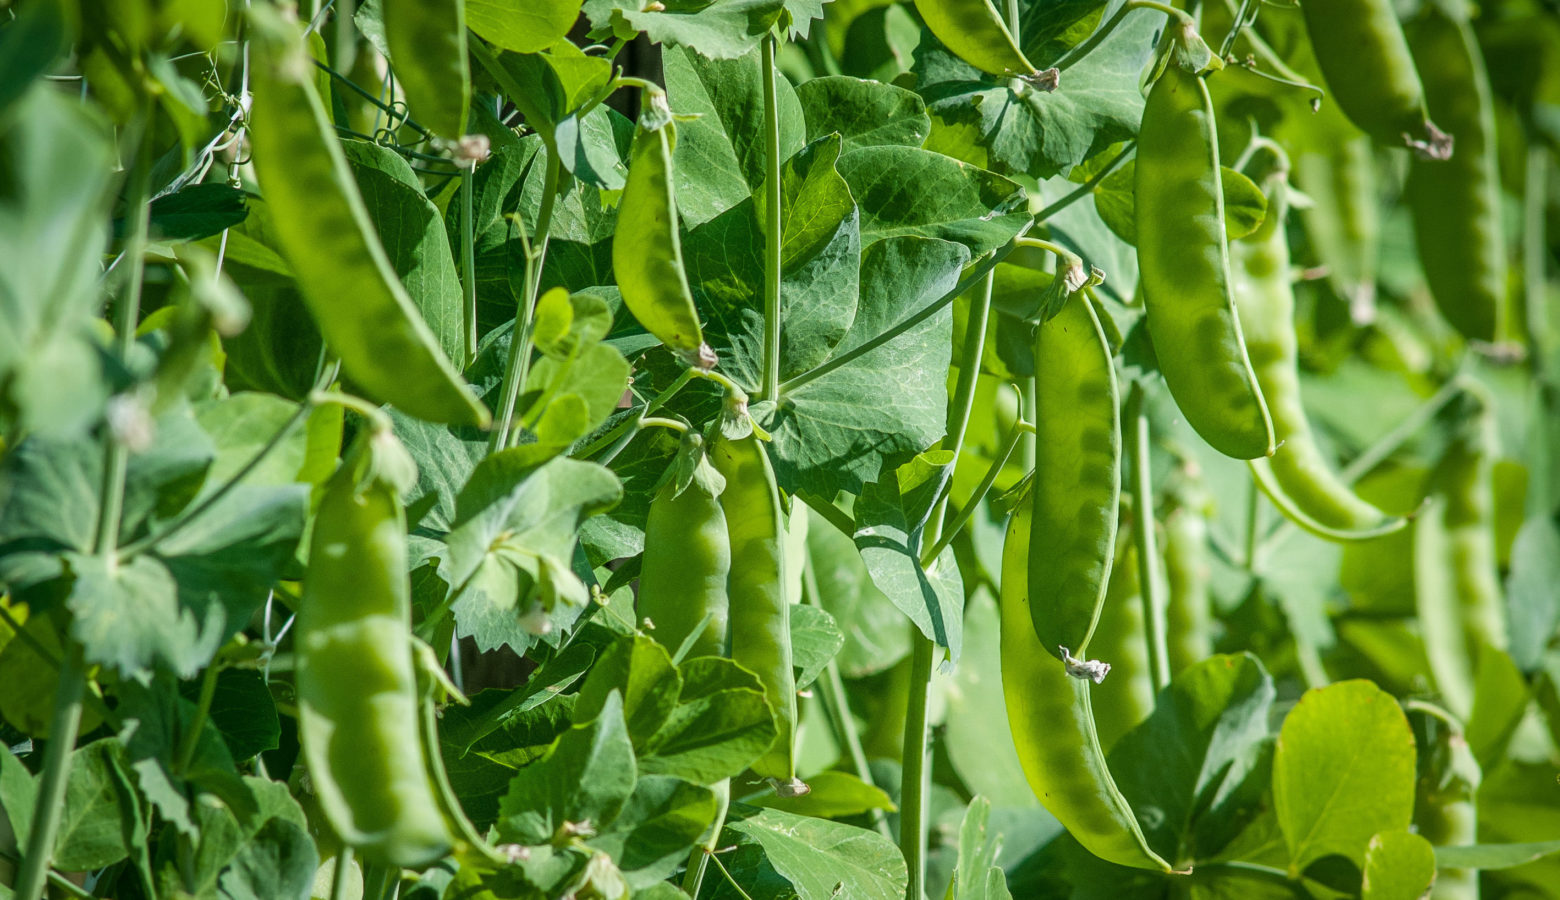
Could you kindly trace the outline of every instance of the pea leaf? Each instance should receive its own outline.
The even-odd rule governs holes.
[[[862,900],[898,900],[903,897],[908,879],[903,857],[889,840],[869,830],[821,819],[799,816],[773,809],[751,811],[737,807],[727,821],[727,830],[736,836],[736,849],[725,861],[734,878],[756,896],[773,896],[772,891],[788,886],[800,900],[824,900],[841,895],[842,886],[848,886],[848,896]],[[723,879],[713,897],[729,900],[737,896]]]
[[[642,3],[613,3],[612,23],[616,27],[619,21],[629,29],[643,32],[652,41],[674,47],[685,47],[709,59],[728,60],[740,57],[756,49],[760,40],[779,19],[787,0],[729,0],[719,3],[674,4],[651,11]],[[592,2],[588,11],[594,24],[598,24],[599,9],[603,4]]]
[[[1273,788],[1275,808],[1289,854],[1289,870],[1294,876],[1320,857],[1336,853],[1363,865],[1369,839],[1378,832],[1408,828],[1413,808],[1415,758],[1414,741],[1405,716],[1393,698],[1368,681],[1351,680],[1308,691],[1286,717],[1278,739],[1273,768]]]
[[[797,672],[796,683],[798,690],[805,690],[818,676],[843,646],[844,637],[833,617],[821,607],[794,603],[790,608],[790,624],[793,660]]]
[[[566,694],[545,705],[504,710],[521,691],[485,690],[472,696],[470,707],[448,706],[439,722],[440,751],[447,774],[464,812],[482,830],[494,823],[499,815],[499,804],[516,772],[544,756],[555,740],[569,727],[575,697]]]
[[[671,775],[705,785],[736,775],[753,763],[773,745],[777,731],[775,714],[756,676],[727,658],[701,657],[685,661],[679,669],[683,681],[676,705],[646,747],[645,755],[639,759],[642,773]]]
[[[835,770],[826,770],[807,777],[810,792],[799,797],[783,797],[773,794],[765,794],[754,800],[755,805],[804,816],[831,819],[838,819],[861,815],[875,810],[894,811],[898,808],[882,789],[865,782],[851,773]]]
[[[550,47],[565,37],[579,16],[581,0],[465,0],[467,25],[484,39],[504,49],[522,53],[534,53]]]
[[[1023,190],[1015,182],[932,151],[900,146],[863,147],[841,156],[838,166],[861,210],[863,239],[869,241],[908,234],[963,243],[975,257],[1004,244],[1031,221]]]
[[[798,86],[796,93],[806,124],[807,141],[811,143],[831,133],[841,134],[845,151],[880,145],[922,146],[931,128],[923,100],[914,93],[895,85],[843,76],[826,76],[811,79]]]
[[[1497,870],[1525,864],[1560,851],[1560,840],[1522,843],[1497,843],[1435,848],[1436,863],[1439,867],[1487,870]]]
[[[953,883],[950,887],[951,897],[961,900],[1012,900],[1003,871],[997,864],[997,857],[1002,845],[1001,832],[988,833],[990,803],[985,797],[977,795],[971,802],[966,810],[960,829]]]
[[[588,846],[610,854],[631,888],[647,887],[670,876],[687,860],[689,851],[713,822],[717,811],[717,800],[714,791],[670,776],[645,775],[638,780],[633,792],[608,829],[587,841]]]
[[[617,640],[602,653],[581,687],[575,713],[578,720],[587,721],[595,717],[613,694],[620,698],[626,727],[637,753],[642,754],[678,701],[682,680],[665,648],[650,638],[640,635],[630,635]]]
[[[275,703],[269,687],[261,673],[252,669],[231,668],[222,670],[217,676],[210,711],[211,719],[236,761],[247,761],[264,752],[276,749],[279,745],[280,725]],[[186,700],[195,701],[201,689],[200,681],[184,682],[181,692]]]
[[[1512,548],[1510,573],[1507,582],[1512,657],[1523,669],[1532,669],[1538,665],[1549,638],[1560,624],[1560,561],[1560,529],[1547,517],[1533,516],[1522,525]]]
[[[526,844],[548,844],[567,825],[590,823],[597,829],[613,821],[632,794],[636,782],[634,754],[624,722],[621,694],[610,694],[596,719],[563,732],[553,743],[545,757],[517,772],[500,804],[499,832],[505,840]]]
[[[1435,878],[1437,863],[1434,851],[1427,839],[1406,830],[1383,831],[1370,839],[1366,852],[1361,896],[1362,900],[1391,900],[1425,896]]]
[[[809,509],[810,521],[807,539],[810,562],[817,585],[819,605],[830,613],[845,638],[836,658],[842,675],[848,678],[858,678],[890,667],[909,653],[909,636],[902,624],[901,613],[873,582],[851,537],[841,532]]]

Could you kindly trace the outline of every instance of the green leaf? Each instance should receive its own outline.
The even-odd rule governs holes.
[[[313,839],[302,824],[274,817],[264,823],[241,848],[230,864],[220,873],[219,882],[222,897],[232,900],[269,900],[273,898],[301,896],[312,887],[320,861]]]
[[[834,132],[842,135],[845,151],[879,145],[921,146],[930,131],[930,122],[922,99],[912,92],[891,84],[842,76],[812,78],[798,86],[796,94],[805,118],[808,144]]]
[[[71,637],[82,645],[87,660],[108,666],[125,676],[139,676],[160,663],[186,678],[194,674],[215,652],[221,641],[220,632],[205,628],[190,610],[179,607],[177,584],[165,565],[146,555],[113,565],[96,555],[67,554],[63,557],[75,578],[66,604],[73,614]]]
[[[1560,839],[1542,842],[1487,844],[1435,848],[1435,858],[1437,866],[1444,868],[1495,870],[1515,867],[1560,852]]]
[[[500,802],[516,772],[544,756],[555,740],[570,727],[574,698],[566,695],[551,703],[529,707],[519,704],[510,707],[513,697],[524,694],[522,689],[511,692],[490,689],[473,695],[470,707],[449,706],[439,722],[441,756],[452,787],[466,814],[478,829],[485,829],[498,819]]]
[[[222,669],[218,676],[210,711],[211,720],[236,761],[247,761],[264,752],[276,749],[279,745],[280,725],[275,703],[270,689],[261,673],[251,669]],[[200,688],[198,681],[184,683],[181,692],[186,700],[194,701],[198,696]]]
[[[632,794],[608,829],[587,841],[587,845],[610,854],[631,888],[647,887],[670,876],[687,860],[689,851],[713,822],[717,812],[717,798],[713,791],[669,776],[647,775],[640,778]]]
[[[561,124],[580,111],[610,81],[612,65],[605,57],[587,55],[567,41],[558,41],[543,53],[502,53],[497,60],[503,74],[498,82],[525,117],[550,147]]]
[[[482,38],[504,49],[522,53],[534,53],[550,47],[565,37],[578,17],[582,0],[465,0],[467,25]]]
[[[856,678],[886,669],[909,653],[908,631],[901,627],[902,615],[889,599],[874,584],[851,537],[841,532],[809,508],[808,551],[817,587],[819,605],[831,614],[845,639],[836,659],[842,675],[848,678]]]
[[[580,689],[574,716],[578,721],[588,721],[597,717],[611,696],[619,696],[627,729],[637,755],[643,756],[651,740],[677,704],[682,681],[665,648],[649,637],[637,634],[622,637],[612,644],[600,655]]]
[[[1529,670],[1537,667],[1549,638],[1560,624],[1560,530],[1548,516],[1533,516],[1523,523],[1513,544],[1507,586],[1512,657],[1521,668]]]
[[[922,454],[878,482],[867,486],[856,506],[856,544],[876,586],[886,594],[929,640],[948,650],[950,663],[957,663],[961,652],[964,611],[963,586],[951,546],[923,569],[921,562],[925,526],[935,501],[944,484],[950,454],[938,451]]]
[[[683,685],[676,704],[639,759],[641,773],[673,775],[700,784],[711,784],[736,775],[758,760],[773,744],[778,731],[773,710],[757,677],[727,658],[701,657],[685,661],[680,669]]]
[[[996,864],[1002,841],[1000,832],[993,834],[988,833],[990,803],[985,797],[977,795],[971,802],[966,810],[960,829],[954,878],[949,888],[949,900],[1011,900],[1003,870]]]
[[[1435,877],[1437,863],[1434,850],[1425,838],[1405,830],[1381,832],[1371,838],[1366,852],[1361,896],[1362,900],[1417,900],[1428,892]]]
[[[858,149],[841,156],[838,167],[860,207],[862,235],[865,241],[910,235],[962,242],[975,257],[1006,243],[1031,221],[1023,189],[1012,181],[935,152],[910,147],[878,146]]]
[[[1180,847],[1204,859],[1221,851],[1260,811],[1266,778],[1268,721],[1275,694],[1272,681],[1254,655],[1217,655],[1182,671],[1157,697],[1151,716],[1119,740],[1108,758],[1119,788],[1144,823],[1145,834],[1157,851],[1174,855]]]
[[[809,776],[806,781],[811,790],[807,794],[797,797],[784,797],[770,793],[762,795],[754,801],[756,805],[808,817],[836,819],[862,815],[874,810],[893,812],[898,810],[891,798],[881,789],[865,782],[851,773],[835,770],[826,770]]]
[[[105,738],[72,751],[64,805],[61,812],[55,844],[54,867],[64,871],[80,871],[102,868],[125,858],[130,851],[132,837],[140,826],[137,818],[141,813],[126,771],[122,768],[123,748],[115,739]]]
[[[206,480],[207,492],[231,478],[253,460],[299,409],[298,405],[273,394],[253,392],[241,392],[194,405],[196,422],[211,440],[216,454]],[[250,485],[282,485],[296,482],[307,458],[309,435],[305,429],[295,429],[245,474],[244,483]]]
[[[1290,856],[1289,871],[1295,876],[1313,861],[1335,852],[1362,866],[1369,838],[1380,832],[1407,828],[1411,819],[1414,794],[1415,751],[1412,733],[1396,700],[1366,680],[1351,680],[1308,691],[1286,717],[1278,740],[1273,767],[1274,804]]]
[[[521,770],[510,782],[509,790],[500,802],[499,832],[505,839],[525,844],[550,843],[564,828],[589,823],[598,829],[614,821],[635,788],[635,757],[624,723],[621,695],[610,695],[599,716],[560,735],[545,757]]]
[[[716,60],[734,59],[754,50],[762,38],[779,19],[786,0],[726,0],[716,3],[673,4],[654,11],[642,11],[632,6],[618,6],[613,18],[614,24],[619,18],[631,29],[643,32],[653,42],[675,47],[685,47],[705,57]]]
[[[149,231],[155,240],[172,242],[193,241],[216,235],[243,222],[248,216],[248,195],[241,190],[223,182],[205,182],[187,186],[154,199],[150,205]],[[115,238],[122,240],[125,236],[125,219],[116,219],[114,223]]]
[[[0,29],[0,118],[23,95],[37,77],[44,74],[69,47],[68,24],[64,9],[50,4],[44,4],[21,10]]]
[[[944,384],[951,351],[951,312],[945,307],[887,342],[800,386],[783,389],[779,406],[759,410],[760,424],[774,436],[771,446],[778,482],[789,491],[804,490],[819,496],[833,496],[838,489],[854,493],[941,438],[945,430],[947,392]],[[961,245],[927,238],[897,237],[868,245],[862,257],[860,298],[851,328],[830,357],[835,358],[877,337],[952,290],[969,255]]]
[[[822,672],[843,646],[845,638],[834,618],[824,608],[794,603],[790,608],[790,627],[793,663],[797,670],[796,683],[798,690],[805,690]]]
[[[827,900],[834,897],[849,897],[855,900],[900,900],[904,895],[908,878],[903,857],[887,838],[862,828],[770,809],[747,814],[736,810],[727,823],[727,830],[737,835],[737,850],[726,864],[740,883],[761,889],[763,884],[788,883],[800,900]],[[734,896],[728,890],[721,890],[715,897]]]

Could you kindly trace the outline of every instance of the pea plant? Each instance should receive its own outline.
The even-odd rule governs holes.
[[[901,900],[1560,897],[1560,291],[1552,256],[1560,245],[1560,18],[1545,0],[799,0],[0,0],[0,898],[427,900]]]

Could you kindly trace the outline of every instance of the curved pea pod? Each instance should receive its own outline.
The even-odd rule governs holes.
[[[1334,142],[1326,147],[1302,150],[1295,157],[1295,181],[1300,190],[1313,200],[1310,207],[1301,210],[1301,224],[1321,263],[1327,267],[1329,283],[1349,304],[1351,319],[1358,325],[1370,324],[1375,318],[1376,277],[1381,228],[1376,172],[1369,137],[1358,135],[1352,139]]]
[[[725,513],[731,548],[731,568],[728,584],[731,659],[757,674],[777,711],[778,736],[770,751],[751,767],[754,774],[776,780],[778,792],[794,796],[806,792],[806,785],[796,778],[794,745],[797,716],[797,704],[786,593],[785,525],[774,475],[768,456],[757,437],[751,434],[738,440],[722,439],[713,443],[709,455],[714,467],[726,481],[718,500]]]
[[[915,0],[915,7],[933,34],[958,57],[981,71],[994,75],[1032,75],[1037,71],[1023,54],[999,13],[989,0]]]
[[[1174,399],[1193,429],[1216,450],[1234,458],[1251,459],[1272,454],[1275,444],[1273,425],[1246,351],[1240,321],[1233,301],[1216,131],[1211,100],[1201,77],[1173,64],[1154,83],[1147,100],[1139,133],[1135,180],[1137,248],[1148,329],[1162,373]]]
[[[385,38],[396,75],[418,122],[440,137],[453,140],[465,133],[471,91],[464,0],[383,0],[382,11]]]
[[[1268,408],[1279,445],[1271,457],[1248,462],[1257,483],[1286,517],[1320,537],[1336,541],[1369,539],[1401,529],[1407,520],[1387,514],[1356,496],[1334,473],[1316,443],[1301,401],[1289,252],[1284,226],[1288,205],[1287,171],[1279,167],[1263,181],[1270,202],[1266,219],[1254,233],[1232,245],[1235,292],[1246,348]]]
[[[1165,517],[1163,552],[1167,584],[1166,639],[1170,670],[1173,675],[1213,654],[1211,586],[1212,566],[1209,551],[1208,517],[1210,500],[1199,484],[1182,487],[1173,494],[1173,506]]]
[[[1085,295],[1076,292],[1066,299],[1057,315],[1039,325],[1035,340],[1035,401],[1036,433],[1033,445],[1035,478],[1028,503],[1034,521],[1026,574],[1033,632],[1047,652],[1060,659],[1058,647],[1067,646],[1082,655],[1092,637],[1109,582],[1118,526],[1121,444],[1119,391],[1112,359],[1100,322]]]
[[[1089,649],[1090,655],[1110,664],[1110,676],[1091,689],[1091,704],[1101,750],[1107,753],[1123,735],[1147,718],[1154,708],[1154,691],[1151,679],[1143,601],[1135,547],[1123,528],[1096,632]]]
[[[1501,223],[1500,190],[1493,100],[1484,62],[1470,25],[1447,14],[1438,4],[1431,1],[1407,27],[1408,38],[1416,58],[1424,62],[1424,86],[1431,113],[1457,136],[1457,153],[1447,161],[1414,159],[1404,188],[1414,226],[1416,244],[1431,295],[1443,316],[1459,332],[1472,340],[1495,341],[1500,335],[1505,320],[1507,255]]]
[[[391,436],[377,434],[362,440],[325,486],[313,530],[296,629],[299,734],[314,793],[331,828],[367,860],[386,865],[420,869],[445,855],[453,845],[416,726],[420,703],[413,658],[405,517],[397,489],[374,457],[401,448],[381,446]]]
[[[1391,0],[1308,0],[1300,6],[1315,57],[1338,106],[1354,124],[1378,142],[1392,146],[1406,146],[1429,158],[1445,159],[1452,155],[1453,140],[1430,120],[1426,107],[1425,92]]]
[[[612,246],[612,263],[624,304],[647,331],[690,362],[708,370],[715,364],[714,352],[705,344],[683,263],[672,175],[676,130],[664,93],[654,86],[643,88],[642,110],[620,203]]]
[[[250,133],[254,164],[271,214],[276,240],[294,274],[308,308],[349,379],[376,400],[391,403],[408,414],[428,421],[485,427],[491,417],[444,354],[399,281],[375,233],[347,163],[312,84],[313,72],[295,28],[283,26],[256,7],[250,17],[258,25],[252,46],[252,99]]]
[[[1437,847],[1472,845],[1478,843],[1476,796],[1483,774],[1464,734],[1445,727],[1436,727],[1434,739],[1420,742],[1420,774],[1417,780],[1413,821],[1417,832]],[[1478,870],[1439,868],[1430,896],[1432,900],[1479,900]],[[1410,713],[1415,716],[1430,717],[1420,713]],[[1416,737],[1424,737],[1416,727]]]
[[[654,624],[650,635],[673,655],[692,637],[687,656],[722,656],[727,653],[729,604],[727,594],[732,555],[726,516],[719,499],[726,482],[705,457],[703,438],[691,431],[684,439],[674,473],[651,502],[646,530],[646,545],[638,589],[638,615]]]
[[[1115,784],[1098,739],[1091,704],[1091,679],[1069,675],[1068,665],[1037,644],[1031,620],[1027,579],[1031,511],[1020,503],[1010,521],[1004,545],[1000,592],[1002,685],[1013,741],[1027,779],[1038,799],[1085,848],[1102,859],[1125,866],[1170,872],[1172,867],[1149,846],[1132,809]]]

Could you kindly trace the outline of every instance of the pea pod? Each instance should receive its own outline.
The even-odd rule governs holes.
[[[1415,711],[1410,714],[1416,733],[1419,761],[1413,821],[1418,833],[1437,847],[1478,844],[1476,796],[1483,775],[1463,733],[1452,729],[1440,719]],[[1477,870],[1440,868],[1430,894],[1431,900],[1478,900],[1480,895]]]
[[[1407,146],[1426,158],[1446,160],[1452,154],[1452,138],[1432,123],[1426,109],[1425,92],[1391,0],[1308,0],[1300,5],[1315,57],[1339,108],[1354,124],[1378,142],[1392,146]]]
[[[1233,301],[1217,140],[1211,100],[1201,77],[1173,64],[1155,82],[1147,99],[1139,134],[1135,180],[1137,245],[1148,331],[1165,381],[1191,427],[1216,450],[1234,458],[1251,459],[1272,454],[1275,443],[1273,424],[1246,351],[1240,321]]]
[[[1144,610],[1136,550],[1127,531],[1123,528],[1094,640],[1090,643],[1091,653],[1111,665],[1109,677],[1092,689],[1091,705],[1094,712],[1096,730],[1102,750],[1107,753],[1123,735],[1147,718],[1154,708],[1154,690],[1151,678]]]
[[[984,72],[994,75],[1032,75],[1037,71],[1023,54],[1001,16],[988,0],[915,0],[915,6],[928,28],[945,46],[961,59]]]
[[[486,427],[491,417],[443,353],[400,282],[375,234],[347,163],[312,84],[313,71],[296,28],[282,24],[268,7],[255,7],[250,16],[256,24],[251,73],[253,94],[250,134],[254,164],[270,212],[279,248],[291,267],[308,308],[349,379],[376,400],[391,403],[412,416],[441,423]]]
[[[1370,139],[1357,133],[1354,138],[1335,141],[1329,147],[1301,150],[1295,157],[1295,181],[1300,190],[1312,200],[1311,207],[1300,210],[1304,231],[1320,262],[1327,267],[1329,283],[1349,304],[1351,319],[1361,326],[1375,319],[1376,276],[1381,227],[1375,169]]]
[[[1109,581],[1117,531],[1120,482],[1121,437],[1118,388],[1112,358],[1100,323],[1085,295],[1076,292],[1064,301],[1058,314],[1038,327],[1035,340],[1035,399],[1036,431],[1033,462],[1036,475],[1029,499],[1034,524],[1026,577],[1033,631],[1046,651],[1060,659],[1058,647],[1065,646],[1082,655],[1092,637]]]
[[[1121,865],[1169,872],[1172,868],[1149,846],[1132,809],[1115,784],[1098,739],[1092,709],[1089,679],[1071,676],[1066,665],[1037,643],[1032,623],[1028,582],[1032,513],[1027,504],[1019,504],[1009,524],[1004,545],[1000,588],[1002,685],[1013,741],[1029,784],[1044,807],[1092,854]]]
[[[676,129],[663,91],[653,86],[643,88],[642,109],[617,217],[617,225],[612,244],[612,263],[624,304],[645,329],[671,349],[706,370],[715,364],[714,352],[705,344],[683,263],[672,174]]]
[[[705,457],[703,438],[690,431],[680,452],[676,471],[651,502],[646,531],[646,545],[638,590],[638,615],[653,622],[652,637],[674,654],[693,636],[687,656],[721,656],[727,653],[729,608],[727,588],[731,565],[731,549],[725,513],[718,499],[726,482]]]
[[[730,535],[731,569],[728,584],[731,659],[756,673],[779,713],[778,734],[770,751],[751,768],[755,774],[776,780],[778,792],[794,796],[806,792],[806,785],[796,778],[794,747],[797,707],[786,592],[785,527],[776,482],[768,456],[755,434],[739,439],[721,439],[713,443],[709,458],[726,483],[719,497]]]
[[[1166,613],[1166,639],[1171,675],[1212,655],[1211,575],[1212,567],[1209,551],[1208,521],[1210,501],[1201,484],[1187,483],[1173,493],[1173,505],[1164,520],[1164,554],[1168,602]]]
[[[384,0],[382,7],[384,35],[397,78],[419,123],[441,137],[454,140],[465,133],[471,93],[464,0]]]
[[[405,453],[386,431],[362,438],[324,488],[315,524],[296,628],[299,733],[314,792],[329,824],[341,838],[370,862],[412,868],[424,867],[448,853],[453,843],[416,728],[420,704],[410,632],[410,602],[405,519],[397,488],[384,463],[388,456]]]
[[[1416,244],[1431,295],[1443,316],[1458,332],[1471,339],[1493,341],[1501,334],[1505,312],[1507,256],[1502,228],[1494,103],[1484,62],[1467,19],[1452,17],[1437,2],[1427,2],[1406,30],[1415,58],[1424,61],[1424,86],[1431,113],[1457,135],[1457,152],[1449,161],[1413,160],[1404,190],[1414,224]]]
[[[1286,517],[1316,535],[1334,541],[1370,539],[1400,529],[1407,520],[1388,515],[1358,497],[1334,474],[1315,441],[1301,401],[1288,244],[1284,226],[1288,205],[1287,164],[1281,159],[1263,182],[1269,201],[1267,217],[1255,232],[1232,246],[1235,293],[1247,350],[1272,418],[1275,435],[1281,443],[1271,457],[1248,462],[1257,483]]]

